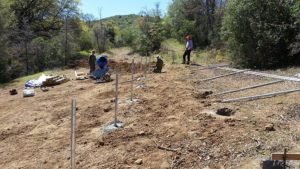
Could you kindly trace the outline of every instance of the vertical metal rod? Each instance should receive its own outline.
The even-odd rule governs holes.
[[[147,68],[147,56],[146,54],[145,63],[145,70],[144,75],[146,80]]]
[[[135,67],[134,63],[134,59],[132,59],[132,74],[131,87],[131,99],[129,100],[133,101],[133,88],[134,74]]]
[[[283,169],[286,169],[286,156],[287,150],[288,149],[284,148],[284,152],[283,161]]]
[[[143,61],[142,63],[143,59],[141,55],[140,68],[141,73],[142,71],[142,65]]]
[[[151,54],[149,57],[149,74],[151,70],[150,71],[151,65]]]
[[[117,124],[117,113],[118,99],[118,76],[119,76],[117,72],[116,74],[116,81],[115,85],[116,83],[115,90],[115,106],[114,121],[114,126],[117,127],[118,127]]]
[[[70,157],[71,161],[71,169],[75,169],[75,119],[76,111],[75,113],[76,107],[75,103],[76,105],[76,103],[75,99],[72,99],[71,104],[71,159]]]

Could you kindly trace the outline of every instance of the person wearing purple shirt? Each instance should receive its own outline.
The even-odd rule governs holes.
[[[186,37],[187,42],[185,51],[183,55],[183,63],[181,64],[185,64],[185,63],[189,64],[190,62],[190,54],[193,47],[193,43],[191,38],[189,35],[187,36]],[[188,60],[186,63],[186,57],[187,55],[187,60]]]

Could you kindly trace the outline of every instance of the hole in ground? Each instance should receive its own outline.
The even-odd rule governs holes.
[[[217,115],[226,116],[231,116],[235,114],[235,111],[231,109],[227,108],[223,108],[219,109],[215,112]]]

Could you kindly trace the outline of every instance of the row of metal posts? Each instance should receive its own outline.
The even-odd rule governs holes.
[[[71,104],[71,137],[70,146],[71,144],[70,151],[71,156],[70,161],[70,167],[71,169],[75,169],[75,128],[75,112],[76,108],[75,103],[76,102],[75,99],[72,99]],[[114,122],[114,126],[117,127],[117,117],[118,99],[118,81],[119,75],[116,71],[115,95],[115,103]],[[134,59],[132,59],[132,71],[131,90],[131,95],[130,100],[133,101],[133,83],[134,79],[135,67]],[[145,68],[144,77],[146,80],[147,70],[147,60],[148,56],[146,56],[145,59]],[[151,65],[151,55],[149,58],[149,71],[150,73]],[[142,58],[141,56],[140,70],[142,71]]]

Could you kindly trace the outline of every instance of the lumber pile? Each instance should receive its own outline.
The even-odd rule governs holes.
[[[50,78],[45,79],[47,80],[45,81],[44,81],[41,87],[45,87],[59,85],[67,82],[71,79],[69,79],[64,76],[54,76]]]

